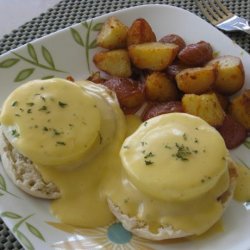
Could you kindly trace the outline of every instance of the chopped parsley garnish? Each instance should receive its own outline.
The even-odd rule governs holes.
[[[43,106],[38,110],[41,111],[47,111],[47,106]]]
[[[192,153],[189,148],[190,147],[184,146],[182,143],[181,145],[177,143],[175,145],[177,149],[177,150],[176,154],[171,155],[177,158],[175,159],[179,159],[183,161],[187,161],[189,156],[192,154]]]
[[[56,136],[61,134],[61,132],[60,132],[55,129],[53,129],[54,135]]]
[[[168,145],[165,145],[165,148],[170,149],[171,149],[173,148]]]
[[[152,165],[154,163],[150,160],[145,160],[145,164],[148,165]]]
[[[65,146],[66,144],[66,143],[61,141],[57,141],[56,143],[57,145],[61,145]]]
[[[197,138],[195,138],[194,142],[197,143],[199,142]]]
[[[64,103],[60,101],[59,100],[58,105],[62,108],[63,108],[67,106],[67,103]]]
[[[151,152],[148,153],[148,154],[143,157],[146,159],[150,157],[154,157],[155,155]]]
[[[147,142],[143,141],[141,143],[142,146],[147,145]]]
[[[46,127],[43,127],[44,132],[45,131],[46,131],[50,130]]]
[[[147,120],[145,123],[144,121],[144,126],[146,127],[148,123]]]
[[[44,96],[40,95],[40,97],[45,103],[46,100]]]
[[[35,104],[33,102],[29,102],[25,104],[29,106],[31,107]]]
[[[16,129],[15,129],[11,131],[11,135],[15,137],[19,137],[20,135],[17,131]]]
[[[185,132],[183,135],[183,139],[186,141],[187,140],[187,136]]]
[[[156,156],[151,152],[150,152],[148,153],[144,156],[144,161],[146,165],[152,165],[153,163],[154,162],[149,159],[150,158]]]
[[[13,108],[14,107],[18,105],[18,101],[14,101],[12,104]]]
[[[125,149],[129,149],[129,146],[125,145],[122,147]]]

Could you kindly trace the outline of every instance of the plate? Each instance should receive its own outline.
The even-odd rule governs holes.
[[[0,105],[11,91],[28,80],[53,77],[64,77],[71,75],[77,80],[86,78],[95,68],[92,62],[92,57],[97,50],[95,38],[103,22],[110,16],[116,16],[125,24],[130,25],[135,18],[143,17],[150,23],[158,38],[170,33],[176,33],[183,37],[187,43],[193,43],[203,40],[211,43],[215,51],[219,51],[220,55],[227,54],[238,56],[242,59],[246,73],[246,83],[245,87],[250,88],[250,55],[222,33],[206,22],[192,13],[179,8],[167,5],[143,5],[107,14],[70,27],[44,37],[5,54],[0,57],[0,80],[1,84]],[[193,240],[170,241],[154,242],[143,240],[130,234],[118,222],[103,228],[90,229],[76,228],[61,224],[58,220],[49,214],[49,202],[31,197],[20,191],[8,178],[2,167],[0,167],[0,207],[1,217],[23,246],[27,249],[115,249],[163,249],[167,250],[196,249],[217,249],[246,250],[250,248],[250,203],[243,204],[233,201],[222,218],[223,230],[216,229],[218,231]],[[236,161],[245,162],[250,168],[250,137],[247,143],[242,145],[235,150],[230,151]]]

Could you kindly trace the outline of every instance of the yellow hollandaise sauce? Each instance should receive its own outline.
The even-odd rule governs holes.
[[[236,188],[234,194],[234,198],[235,200],[243,202],[250,201],[250,168],[245,165],[237,163],[237,171],[238,175]]]
[[[10,143],[21,153],[33,161],[45,181],[51,181],[60,189],[61,197],[51,203],[51,212],[63,222],[71,225],[85,227],[95,227],[107,225],[115,219],[107,205],[107,195],[108,189],[103,188],[102,184],[105,179],[109,180],[117,177],[121,167],[119,152],[125,137],[126,129],[125,118],[116,99],[110,91],[103,87],[85,81],[76,83],[56,78],[47,80],[35,80],[21,86],[12,92],[4,104],[1,116],[2,127]],[[137,119],[132,117],[127,119],[132,127],[136,126]]]
[[[162,225],[166,226],[171,225],[173,229],[180,229],[191,234],[201,234],[207,229],[207,225],[213,225],[221,216],[224,209],[222,204],[217,198],[221,196],[229,187],[229,173],[227,163],[228,152],[226,148],[223,140],[216,130],[199,118],[185,114],[176,113],[156,117],[141,124],[138,130],[124,141],[120,154],[124,169],[121,173],[122,181],[115,181],[120,178],[113,179],[110,185],[116,187],[114,191],[110,193],[110,198],[114,203],[120,207],[122,213],[126,214],[131,217],[136,217],[142,221],[147,221],[150,231],[154,232],[158,230]]]
[[[86,92],[82,91],[80,86],[72,82],[61,79],[51,79],[49,80],[35,80],[21,86],[12,92],[4,104],[1,115],[1,121],[5,134],[12,145],[22,154],[30,159],[38,165],[61,168],[65,166],[73,166],[81,161],[92,146],[99,141],[101,121],[100,111],[97,108],[94,98]]]
[[[191,234],[201,234],[207,229],[208,225],[213,225],[221,216],[224,209],[222,204],[218,198],[229,188],[228,153],[223,140],[216,130],[199,118],[187,114],[175,113],[160,116],[149,120],[141,124],[140,120],[134,116],[129,116],[125,118],[112,92],[101,86],[87,82],[74,83],[58,78],[47,80],[36,80],[23,85],[13,91],[4,104],[1,115],[2,128],[9,141],[19,152],[33,161],[45,181],[50,181],[56,184],[61,193],[61,197],[51,203],[51,212],[65,224],[81,227],[96,227],[105,226],[113,221],[114,217],[108,206],[107,199],[118,205],[121,211],[131,217],[136,217],[141,221],[145,221],[149,226],[150,231],[155,232],[162,226],[170,225],[174,229],[180,229]],[[126,136],[130,135],[124,142]]]

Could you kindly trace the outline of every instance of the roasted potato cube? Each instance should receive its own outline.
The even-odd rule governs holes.
[[[175,85],[166,75],[166,74],[159,72],[153,72],[146,78],[145,87],[146,96],[149,100],[154,101],[161,101],[159,102],[175,100],[177,99],[177,93],[178,95],[177,89]]]
[[[121,21],[114,17],[109,17],[102,27],[100,32],[97,37],[97,45],[103,48],[110,49],[112,49],[125,48],[126,46],[127,37],[128,27],[121,22]]]
[[[153,43],[148,43],[133,45],[129,46],[128,51],[129,51],[129,55],[132,61],[135,66],[141,69],[147,69],[159,71],[164,69],[169,65],[172,63],[176,56],[178,51],[178,45],[168,43],[164,44],[159,42],[151,42]]]
[[[190,94],[185,94],[182,99],[182,103],[184,111],[185,112],[199,117],[203,119],[211,125],[214,126],[218,126],[222,125],[225,115],[225,114],[215,94],[211,93],[212,94],[204,94],[200,95]]]
[[[130,61],[127,50],[120,49],[118,50],[106,51],[95,54],[93,60],[96,66],[101,70],[113,76],[125,77],[129,77],[132,73]]]
[[[216,94],[217,98],[220,103],[220,104],[223,109],[223,110],[227,111],[229,104],[229,98],[227,96],[217,93],[219,92],[213,92]]]
[[[246,89],[240,96],[235,97],[232,101],[231,105],[229,107],[229,112],[233,117],[234,119],[240,123],[249,131],[250,131],[250,89]]]
[[[214,59],[207,64],[215,67],[217,71],[217,76],[215,82],[215,89],[219,92],[223,94],[230,95],[235,93],[242,88],[242,87],[244,83],[245,77],[243,65],[240,58],[233,56],[223,56]]]
[[[93,73],[86,79],[88,80],[95,83],[103,83],[107,80],[104,78],[102,78],[99,71]]]
[[[138,44],[152,42],[156,42],[156,37],[151,27],[148,22],[144,19],[143,18],[139,18],[134,21],[128,31],[127,40],[127,46],[129,46],[133,44]]]
[[[178,55],[178,57],[182,63],[186,64],[187,65],[195,67],[200,66],[202,66],[213,58],[213,50],[210,44],[206,42],[202,41],[199,42],[194,44],[190,44],[188,45],[183,49],[182,49]]]
[[[103,85],[104,85],[115,92],[117,96],[119,102],[122,107],[131,108],[133,108],[142,105],[144,102],[145,98],[144,92],[142,87],[141,89],[141,84],[138,82],[128,78],[112,78],[103,83]]]
[[[180,35],[174,34],[169,34],[165,36],[160,39],[159,42],[166,43],[173,43],[179,46],[178,52],[179,51],[180,51],[185,48],[186,44],[182,37],[178,36]]]
[[[215,81],[216,73],[214,67],[210,66],[205,66],[207,67],[203,67],[189,68],[185,69],[176,75],[176,80],[178,88],[185,93],[198,94],[204,93],[211,89],[212,86]]]

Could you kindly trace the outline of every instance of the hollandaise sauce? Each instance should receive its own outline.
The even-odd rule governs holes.
[[[211,127],[201,119],[185,114],[179,114],[175,113],[154,118],[144,122],[134,134],[126,139],[120,153],[122,162],[124,169],[121,182],[113,185],[117,186],[116,191],[111,194],[111,199],[114,204],[118,205],[123,213],[132,217],[136,217],[141,221],[148,221],[151,232],[159,229],[162,225],[169,226],[173,229],[181,229],[192,234],[202,234],[208,227],[208,225],[213,225],[220,217],[224,209],[222,204],[218,198],[229,188],[229,173],[227,165],[227,161],[228,153],[223,140],[216,130]]]
[[[113,93],[101,86],[86,82],[73,83],[62,79],[55,78],[48,80],[38,80],[27,83],[13,91],[4,104],[1,116],[1,121],[4,132],[11,144],[22,154],[32,160],[45,180],[55,183],[61,193],[61,197],[51,203],[51,212],[64,223],[81,227],[93,227],[106,226],[115,219],[110,209],[107,200],[119,207],[120,211],[130,217],[135,217],[139,220],[148,224],[150,231],[155,232],[162,226],[169,226],[173,229],[180,229],[191,234],[201,234],[216,222],[221,216],[224,209],[219,197],[228,190],[230,182],[228,167],[228,153],[223,140],[216,130],[199,118],[186,114],[174,113],[153,118],[141,124],[138,129],[134,131],[140,123],[139,119],[132,116],[125,118]],[[126,134],[130,136],[124,141]]]
[[[241,165],[240,163],[236,165],[239,167],[237,168],[238,176],[236,188],[234,194],[234,198],[239,201],[243,202],[250,201],[250,168],[246,165],[242,163]]]

